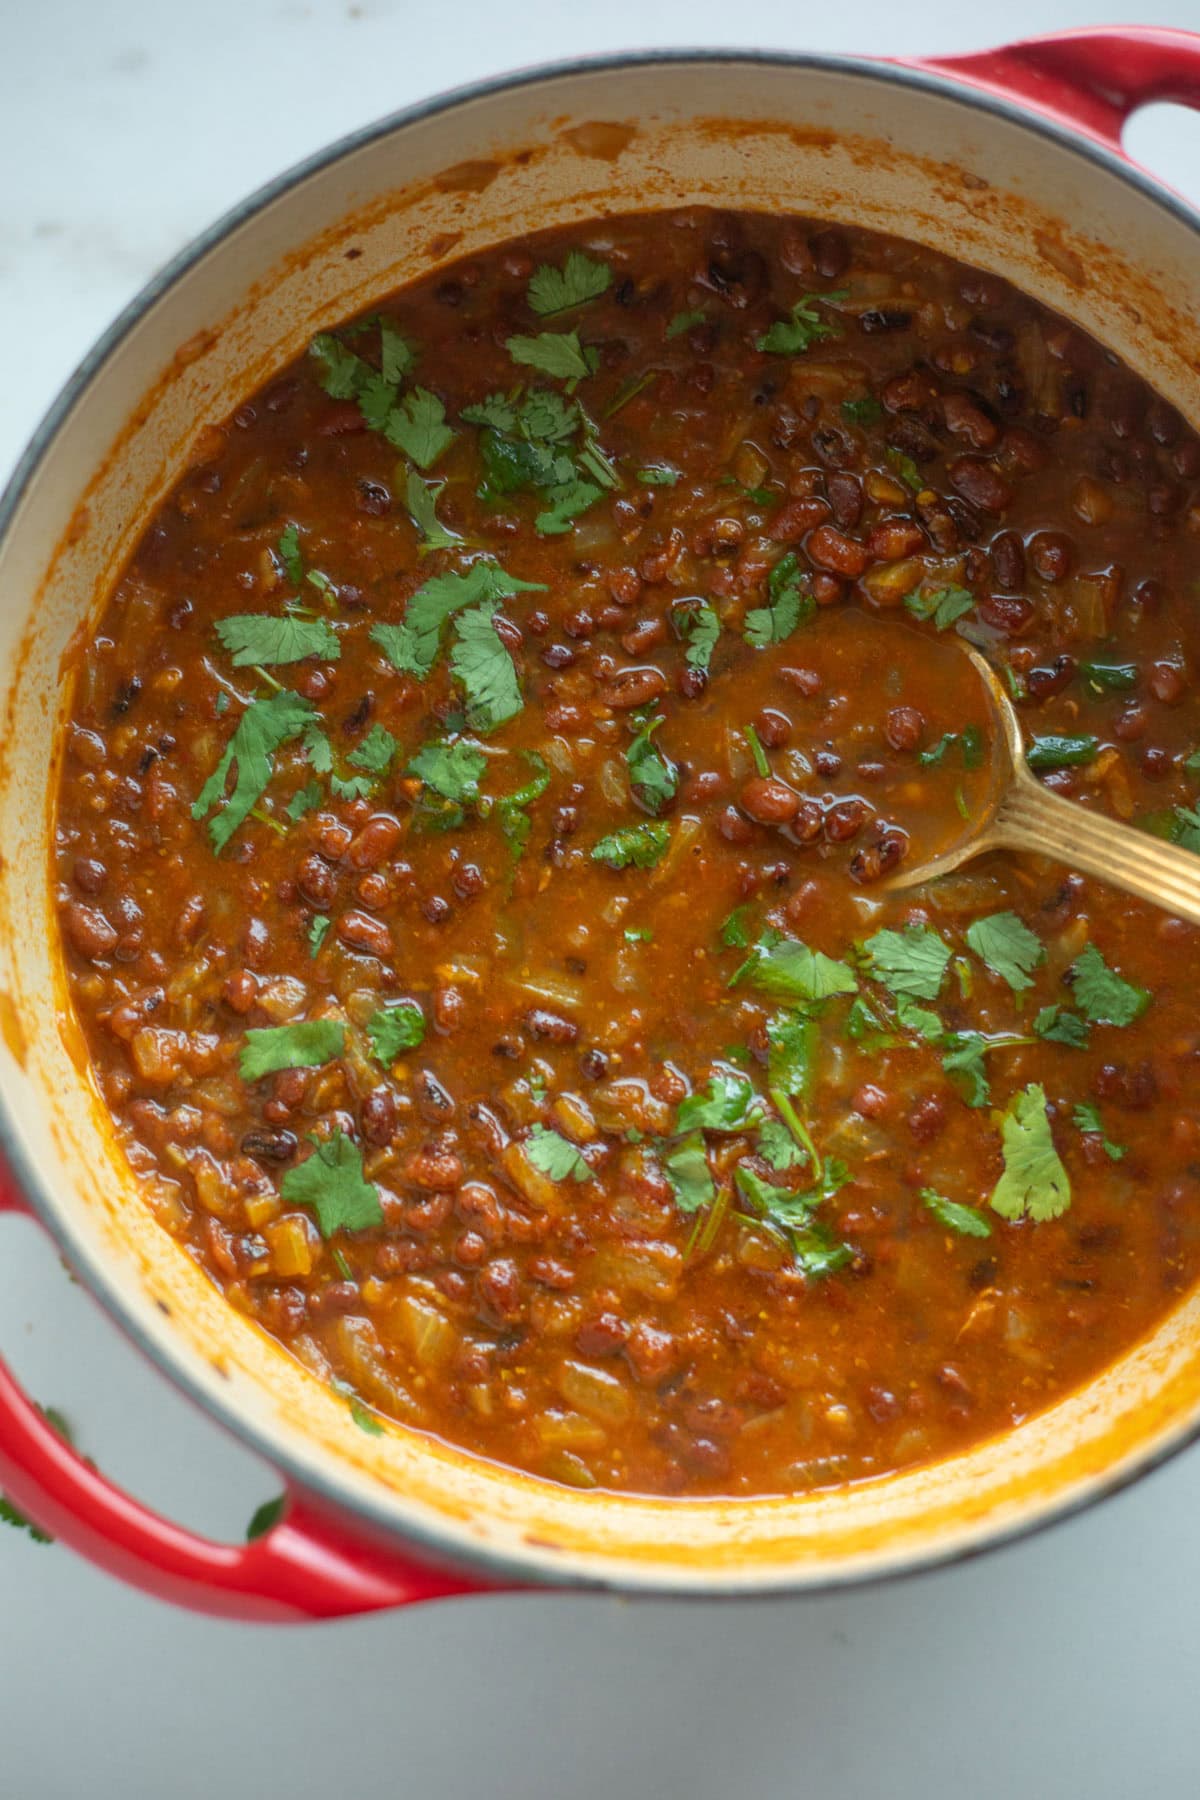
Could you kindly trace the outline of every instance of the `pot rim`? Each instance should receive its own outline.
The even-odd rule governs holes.
[[[335,1470],[313,1469],[242,1414],[236,1405],[207,1390],[187,1367],[187,1359],[152,1341],[116,1279],[67,1229],[59,1215],[52,1184],[12,1130],[12,1098],[0,1084],[0,1151],[24,1202],[126,1337],[182,1392],[298,1489],[399,1550],[411,1547],[431,1562],[479,1572],[491,1583],[679,1598],[784,1598],[878,1585],[969,1560],[1062,1523],[1162,1466],[1200,1437],[1200,1412],[1124,1464],[1093,1477],[1083,1492],[1043,1502],[1014,1523],[978,1529],[970,1540],[877,1562],[871,1569],[777,1577],[748,1574],[713,1586],[691,1569],[674,1576],[626,1567],[609,1577],[559,1568],[535,1550],[527,1556],[456,1540],[452,1529],[397,1522],[372,1496],[349,1496]],[[140,288],[90,347],[41,417],[0,493],[0,548],[45,455],[92,382],[136,326],[232,233],[257,218],[277,200],[353,153],[471,102],[572,77],[646,67],[734,65],[840,74],[921,91],[973,111],[982,111],[1044,138],[1122,181],[1200,236],[1200,209],[1103,141],[996,89],[937,72],[928,62],[797,51],[698,46],[601,53],[528,66],[439,91],[347,133],[264,182],[193,237]]]

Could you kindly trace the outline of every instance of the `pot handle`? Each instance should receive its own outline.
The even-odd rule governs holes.
[[[949,76],[997,96],[1017,99],[1120,152],[1122,128],[1130,115],[1141,106],[1158,101],[1172,101],[1200,108],[1200,34],[1158,27],[1118,26],[1055,33],[980,52],[945,58],[906,59],[907,65]]]
[[[135,1588],[195,1611],[248,1621],[283,1622],[347,1616],[451,1595],[484,1591],[486,1583],[442,1570],[360,1535],[320,1509],[303,1490],[289,1485],[283,1515],[262,1537],[245,1545],[209,1541],[145,1508],[102,1476],[53,1429],[0,1360],[0,1488],[16,1508],[95,1565]],[[26,1210],[0,1169],[0,1212]]]

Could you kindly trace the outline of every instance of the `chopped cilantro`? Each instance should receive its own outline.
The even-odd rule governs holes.
[[[787,1237],[798,1266],[813,1280],[835,1272],[851,1262],[854,1253],[814,1217],[816,1208],[838,1190],[849,1177],[844,1165],[831,1158],[820,1186],[804,1192],[769,1184],[744,1164],[735,1170],[735,1182],[739,1192],[755,1212]]]
[[[912,457],[893,446],[888,446],[885,453],[888,464],[914,494],[920,494],[928,485]],[[945,628],[939,624],[938,630]]]
[[[1035,772],[1088,764],[1093,761],[1099,748],[1099,740],[1092,735],[1060,736],[1034,736],[1026,749],[1025,756],[1028,767]]]
[[[770,1167],[777,1171],[785,1170],[810,1161],[808,1153],[793,1137],[781,1120],[767,1117],[760,1125],[757,1140],[757,1152]]]
[[[1033,986],[1030,971],[1045,961],[1045,950],[1040,941],[1015,913],[1002,912],[974,920],[967,930],[965,940],[978,957],[1016,993]]]
[[[746,925],[746,917],[750,909],[746,903],[734,909],[724,920],[719,929],[719,934],[722,944],[729,948],[749,948],[750,940]]]
[[[528,809],[548,788],[550,781],[550,771],[545,761],[537,752],[526,750],[521,754],[533,769],[533,774],[523,786],[511,794],[500,797],[490,803],[489,809],[494,811],[503,836],[519,855],[524,848],[531,828]]]
[[[570,250],[561,270],[549,265],[540,265],[531,277],[527,292],[528,303],[534,312],[545,317],[577,307],[601,296],[612,284],[612,271],[609,265],[593,260],[580,250]]]
[[[303,559],[300,549],[298,528],[295,523],[289,523],[280,535],[277,546],[277,553],[289,580],[294,587],[299,588],[303,585],[304,575]]]
[[[622,936],[625,942],[631,945],[646,942],[652,942],[654,935],[652,929],[645,927],[628,927],[623,930]]]
[[[574,1145],[559,1132],[540,1124],[534,1124],[524,1144],[525,1155],[535,1168],[552,1180],[560,1182],[568,1179],[583,1182],[591,1178],[591,1171],[585,1159]]]
[[[927,767],[940,765],[949,751],[957,748],[961,754],[963,769],[971,771],[981,767],[984,760],[984,744],[982,735],[978,727],[972,725],[964,728],[961,733],[946,732],[937,744],[919,753],[917,759],[919,765]]]
[[[707,670],[720,633],[720,622],[715,611],[707,602],[693,601],[674,605],[671,616],[676,632],[687,643],[686,660],[689,667]]]
[[[631,787],[646,808],[657,813],[676,793],[679,780],[679,769],[652,741],[653,734],[664,722],[662,714],[651,717],[640,715],[635,719],[638,729],[625,754]]]
[[[231,769],[236,769],[234,787],[221,810],[208,820],[208,831],[216,851],[221,851],[257,804],[274,773],[273,752],[294,739],[317,717],[309,701],[289,689],[282,689],[264,700],[255,700],[245,709],[212,775],[207,779],[191,809],[192,819],[200,820],[223,798]]]
[[[600,840],[590,851],[592,860],[600,862],[615,870],[624,869],[628,867],[649,868],[657,864],[666,850],[671,835],[668,823],[655,821],[622,827]]]
[[[877,422],[883,417],[883,408],[880,402],[873,396],[868,395],[843,402],[840,409],[843,416],[848,422],[857,425],[869,425]]]
[[[383,1426],[375,1415],[365,1406],[349,1384],[335,1377],[330,1384],[334,1391],[347,1401],[349,1412],[352,1420],[357,1427],[368,1435],[383,1436]],[[334,1254],[336,1261],[339,1254],[335,1249]],[[343,1270],[343,1277],[348,1278],[347,1272]]]
[[[1137,664],[1124,664],[1096,661],[1082,661],[1079,665],[1079,671],[1086,685],[1097,695],[1112,692],[1127,692],[1136,687],[1138,676]]]
[[[406,772],[418,778],[426,790],[449,805],[435,809],[435,824],[461,825],[464,816],[463,807],[475,805],[479,798],[479,781],[487,767],[488,759],[484,752],[465,742],[452,743],[434,742],[421,747],[408,764]]]
[[[895,997],[896,1022],[901,1028],[923,1039],[931,1041],[939,1039],[943,1033],[943,1024],[937,1013],[921,1006],[907,994],[900,994]]]
[[[405,1051],[417,1048],[424,1040],[426,1027],[423,1011],[416,1001],[406,999],[377,1008],[365,1024],[375,1057],[385,1066],[389,1066]]]
[[[447,425],[443,402],[426,389],[418,387],[390,411],[384,432],[389,442],[423,470],[431,466],[453,442],[456,433]]]
[[[1115,1143],[1107,1137],[1098,1108],[1092,1103],[1080,1103],[1074,1109],[1073,1120],[1080,1132],[1086,1135],[1093,1135],[1100,1138],[1105,1154],[1113,1161],[1120,1161],[1127,1153],[1127,1147]]]
[[[397,741],[391,732],[377,722],[355,748],[347,756],[348,763],[373,775],[382,775],[389,767],[397,749]]]
[[[744,727],[743,734],[750,749],[756,772],[761,777],[768,777],[770,773],[770,765],[754,724]]]
[[[707,1093],[694,1093],[683,1100],[678,1108],[677,1131],[681,1134],[700,1128],[726,1132],[747,1130],[759,1123],[765,1114],[765,1103],[755,1091],[749,1077],[737,1071],[718,1067],[710,1077]]]
[[[665,330],[665,337],[670,341],[695,326],[706,322],[706,314],[701,310],[680,311],[673,315]]]
[[[600,498],[603,490],[594,482],[580,478],[573,479],[545,490],[546,507],[535,516],[535,527],[541,535],[563,535],[570,527],[572,522]]]
[[[854,1041],[859,1042],[869,1039],[875,1040],[875,1047],[882,1047],[894,1041],[886,1028],[885,1021],[862,996],[858,994],[852,1002],[847,1014],[845,1024],[846,1035]],[[941,1022],[936,1020],[939,1031]],[[931,1013],[928,1017],[936,1019]]]
[[[801,941],[784,937],[774,929],[768,929],[751,949],[749,955],[730,979],[728,986],[733,987],[744,979],[759,991],[778,998],[815,1002],[838,994],[855,993],[858,985],[853,970],[846,964],[811,949]]]
[[[905,608],[918,620],[933,622],[937,631],[942,632],[975,607],[975,596],[963,587],[952,585],[927,591],[919,587],[904,599]]]
[[[310,955],[314,958],[319,954],[331,924],[330,917],[320,914],[315,914],[310,924],[308,938],[310,949]]]
[[[990,1103],[990,1089],[984,1058],[991,1051],[1025,1045],[1033,1041],[1017,1034],[1005,1033],[988,1035],[977,1030],[946,1033],[940,1040],[945,1052],[942,1059],[943,1070],[963,1085],[966,1104],[978,1108]]]
[[[780,1010],[768,1019],[765,1027],[768,1044],[768,1078],[772,1093],[779,1091],[793,1098],[806,1098],[811,1090],[817,1051],[817,1021],[808,1013],[798,1010]]]
[[[462,536],[444,525],[438,518],[436,510],[437,502],[446,485],[445,481],[426,483],[415,470],[409,470],[406,482],[406,501],[407,509],[423,540],[418,554],[424,555],[436,549],[452,547],[463,542]]]
[[[327,1139],[314,1141],[314,1151],[304,1162],[286,1171],[280,1184],[280,1194],[286,1202],[311,1208],[315,1213],[322,1236],[328,1239],[341,1229],[356,1231],[378,1226],[384,1220],[377,1187],[364,1179],[362,1153],[350,1137],[338,1127]]]
[[[465,691],[467,720],[475,731],[487,733],[518,714],[523,706],[520,684],[511,654],[496,629],[493,604],[486,603],[459,615],[455,622],[456,642],[450,656],[451,673]]]
[[[674,487],[680,479],[680,471],[665,465],[648,465],[637,470],[637,479],[641,485],[652,487]]]
[[[774,565],[768,577],[768,603],[766,607],[753,609],[746,614],[744,624],[744,637],[752,647],[761,648],[784,641],[802,623],[807,623],[815,616],[816,604],[808,590],[807,577],[800,569],[796,552],[789,551]]]
[[[895,995],[928,1000],[936,999],[951,956],[950,947],[934,929],[923,925],[910,925],[901,932],[885,929],[866,940],[863,947],[871,963],[871,973]]]
[[[977,1210],[948,1200],[932,1188],[927,1187],[920,1189],[920,1197],[924,1205],[936,1221],[945,1228],[959,1234],[977,1238],[988,1238],[991,1234],[991,1227],[985,1216]]]
[[[1089,1022],[1126,1027],[1139,1017],[1149,1003],[1151,997],[1145,990],[1126,981],[1108,966],[1094,944],[1088,944],[1067,972],[1074,998]]]
[[[1014,1220],[1027,1216],[1037,1223],[1057,1218],[1069,1208],[1071,1196],[1069,1178],[1054,1145],[1047,1112],[1045,1091],[1039,1084],[1031,1084],[1013,1098],[1001,1119],[1004,1171],[990,1198],[991,1207],[1005,1219]]]
[[[787,318],[775,321],[764,334],[756,340],[756,348],[768,354],[793,355],[804,353],[814,342],[841,336],[840,330],[823,319],[815,309],[817,304],[845,297],[840,291],[821,294],[806,294],[794,303]]]
[[[1075,1048],[1085,1047],[1089,1039],[1089,1028],[1087,1022],[1069,1009],[1057,1004],[1041,1008],[1033,1020],[1033,1031],[1046,1041],[1062,1043]]]
[[[714,1200],[716,1192],[708,1162],[703,1134],[697,1129],[682,1138],[661,1156],[662,1166],[672,1189],[676,1208],[686,1216],[693,1216]]]
[[[424,678],[429,672],[438,654],[441,630],[447,619],[468,606],[490,603],[523,591],[544,591],[544,584],[526,582],[510,575],[493,561],[480,559],[464,573],[451,572],[434,576],[413,594],[407,604],[404,620],[400,625],[378,623],[372,626],[370,636],[396,671]]]
[[[319,782],[313,781],[298,790],[289,801],[284,809],[289,819],[295,822],[320,805],[323,797],[323,792]]]
[[[239,1061],[239,1072],[244,1081],[255,1082],[270,1074],[286,1069],[320,1066],[343,1053],[346,1027],[338,1020],[309,1020],[284,1026],[247,1030]]]
[[[506,347],[513,361],[557,378],[573,382],[592,374],[598,365],[598,354],[593,348],[581,346],[577,331],[566,333],[543,332],[535,336],[515,336],[507,340]]]

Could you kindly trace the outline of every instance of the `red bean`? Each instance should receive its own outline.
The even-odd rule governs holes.
[[[84,957],[93,961],[108,956],[118,944],[118,934],[104,914],[97,909],[72,901],[63,909],[64,924],[67,935],[74,948]]]
[[[361,911],[353,910],[342,915],[337,924],[337,934],[340,940],[353,950],[364,952],[383,960],[390,958],[393,953],[394,947],[391,930],[384,922]]]
[[[864,572],[870,560],[867,550],[860,544],[832,526],[822,525],[812,532],[807,540],[806,549],[810,559],[833,573],[854,579]]]
[[[912,751],[920,745],[924,729],[924,719],[919,710],[910,706],[901,706],[889,710],[885,726],[885,735],[890,748],[899,751]]]
[[[801,797],[783,782],[773,778],[756,776],[744,784],[740,797],[740,805],[747,814],[758,822],[766,824],[785,824],[793,820],[801,807]]]
[[[1008,507],[1013,497],[1011,486],[991,463],[972,457],[962,457],[950,464],[947,473],[952,486],[971,504],[987,512],[1001,513]]]
[[[668,684],[662,670],[652,664],[641,667],[623,669],[601,689],[599,697],[602,703],[615,711],[628,711],[642,706],[662,695]]]

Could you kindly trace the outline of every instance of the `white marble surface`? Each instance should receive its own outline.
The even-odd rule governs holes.
[[[250,1630],[188,1617],[124,1591],[64,1552],[0,1531],[0,1796],[27,1800],[192,1800],[419,1794],[441,1800],[645,1796],[925,1800],[959,1790],[977,1799],[1191,1800],[1200,1788],[1200,1452],[1192,1451],[1129,1493],[1065,1527],[969,1566],[881,1590],[810,1602],[688,1607],[546,1597],[459,1602],[327,1628]],[[572,6],[556,1],[303,5],[281,0],[216,0],[191,8],[140,0],[0,0],[0,345],[0,478],[87,344],[160,262],[242,193],[331,138],[425,93],[520,63],[645,43],[738,43],[895,53],[969,48],[1005,36],[1123,18],[1133,6],[1010,0],[999,28],[955,0],[868,1],[816,17],[790,0],[760,0],[748,17],[712,0]],[[162,1510],[215,1534],[235,1537],[274,1479],[147,1369],[68,1278],[30,1224],[0,1223],[0,1344],[35,1395],[64,1406],[103,1467]],[[1200,121],[1159,108],[1130,128],[1137,155],[1200,198]],[[1200,28],[1200,0],[1159,0],[1158,21]]]

